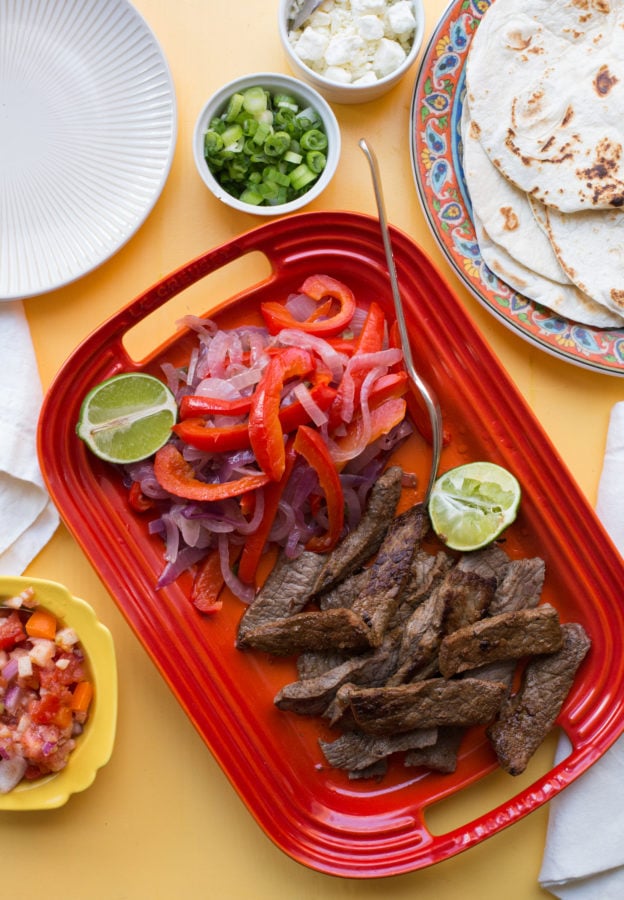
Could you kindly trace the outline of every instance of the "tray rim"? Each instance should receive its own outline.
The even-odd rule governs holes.
[[[247,760],[233,758],[231,742],[207,728],[205,716],[171,677],[172,660],[148,644],[140,629],[146,627],[135,585],[124,583],[123,601],[114,571],[118,568],[116,524],[113,520],[101,523],[100,546],[94,550],[93,537],[84,537],[84,510],[78,509],[62,483],[64,467],[46,457],[45,447],[52,426],[59,429],[63,460],[71,458],[71,452],[65,453],[75,439],[72,423],[55,419],[51,411],[77,359],[87,356],[86,368],[92,375],[100,366],[89,348],[103,346],[108,363],[120,354],[127,360],[119,340],[119,330],[165,302],[181,290],[247,249],[283,230],[296,237],[330,225],[343,230],[377,235],[378,221],[360,213],[303,213],[262,225],[190,261],[156,283],[95,330],[76,349],[58,373],[46,395],[39,424],[38,440],[43,476],[65,522],[135,633],[248,809],[267,835],[291,857],[323,873],[355,878],[369,878],[404,873],[436,863],[470,847],[523,817],[578,777],[624,731],[623,700],[611,710],[588,746],[580,732],[581,747],[542,777],[511,800],[441,837],[430,836],[422,823],[422,809],[410,811],[409,824],[384,832],[384,846],[342,850],[336,830],[314,819],[309,811],[298,809],[299,821],[275,821],[274,807],[280,794],[282,811],[293,805],[291,796],[275,773],[248,769]],[[399,275],[418,260],[431,284],[446,292],[461,328],[492,364],[500,365],[438,271],[411,238],[392,226],[393,238],[400,253],[397,259]],[[599,549],[601,559],[624,575],[621,559],[550,442],[516,388],[509,382],[512,397],[505,399],[510,408],[519,403],[539,431],[534,438],[540,454],[547,453],[560,469],[561,484],[573,493],[576,503],[604,540]],[[219,711],[230,734],[240,733],[234,708]],[[291,261],[305,259],[305,250],[293,245]],[[278,259],[272,278],[278,279],[288,263]],[[241,299],[234,297],[209,312],[211,316]],[[416,835],[418,847],[405,847]],[[213,670],[212,660],[203,660],[205,668]],[[75,393],[75,371],[71,375],[72,389]],[[379,237],[379,261],[384,257]],[[559,511],[552,511],[553,521],[558,521]],[[102,549],[108,539],[111,546]]]

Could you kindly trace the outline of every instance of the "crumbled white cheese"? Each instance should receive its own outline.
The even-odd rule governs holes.
[[[309,26],[304,29],[296,45],[296,52],[301,59],[308,62],[318,62],[323,60],[326,48],[329,42],[329,37],[313,27]]]
[[[404,50],[397,42],[382,38],[376,50],[373,62],[375,71],[380,79],[389,74],[401,65],[404,60],[406,55]]]
[[[413,11],[413,7],[409,0],[400,0],[390,6],[387,11],[387,17],[390,28],[397,35],[402,35],[414,30],[416,26],[416,20]]]
[[[337,83],[371,84],[389,74],[403,63],[413,43],[417,24],[412,0],[324,0],[318,10],[308,19],[303,28],[289,33],[289,40],[296,55],[312,70]]]

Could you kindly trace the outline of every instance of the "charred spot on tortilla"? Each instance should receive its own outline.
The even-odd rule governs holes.
[[[600,67],[593,83],[596,93],[600,96],[604,96],[608,94],[614,85],[618,82],[618,78],[611,74],[607,65],[604,65]]]
[[[514,231],[518,229],[519,225],[518,217],[512,208],[507,206],[499,208],[504,221],[503,229],[507,231]]]
[[[520,51],[525,50],[530,46],[532,40],[532,36],[525,37],[520,30],[519,30],[508,33],[507,40],[508,45],[511,49]]]
[[[613,289],[610,291],[610,295],[615,305],[624,309],[624,290],[617,289]]]
[[[566,110],[566,112],[562,120],[561,125],[564,127],[569,124],[574,116],[574,110],[572,106],[569,106]]]

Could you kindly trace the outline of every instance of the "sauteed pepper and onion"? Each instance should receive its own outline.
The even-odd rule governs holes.
[[[194,573],[193,600],[198,609],[209,613],[222,607],[221,592],[225,584],[246,603],[254,598],[259,561],[271,545],[294,557],[304,550],[329,551],[359,520],[371,487],[386,463],[389,453],[414,430],[406,415],[407,380],[398,338],[376,301],[362,308],[348,286],[327,275],[310,276],[285,302],[272,301],[261,304],[264,325],[222,330],[211,320],[190,316],[183,323],[197,333],[197,343],[185,368],[163,365],[164,374],[178,405],[178,420],[167,443],[150,459],[125,466],[131,506],[138,512],[152,513],[149,530],[164,539],[166,562],[157,586],[167,585],[188,569]]]

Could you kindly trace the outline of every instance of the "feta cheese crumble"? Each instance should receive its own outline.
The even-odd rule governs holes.
[[[343,84],[371,84],[395,71],[404,61],[414,41],[417,24],[412,0],[324,0],[320,7],[309,17],[301,28],[289,32],[289,40],[295,53],[303,63],[318,74],[332,81]],[[297,8],[301,3],[297,0],[292,7]]]

